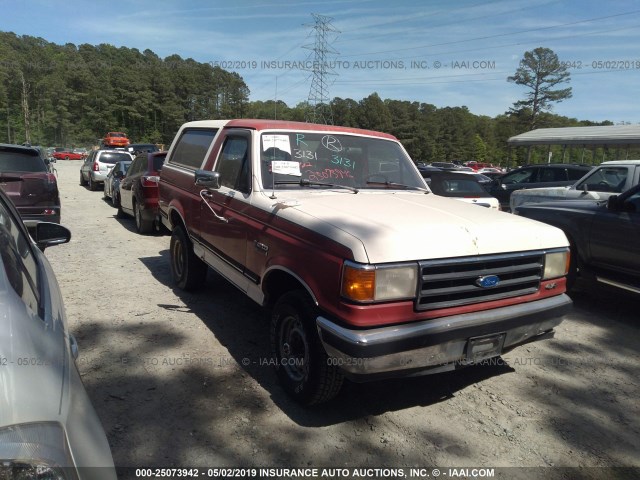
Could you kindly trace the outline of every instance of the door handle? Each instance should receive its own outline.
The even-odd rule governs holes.
[[[215,217],[219,220],[225,223],[227,223],[230,221],[228,219],[224,217],[217,214],[211,206],[208,201],[208,200],[213,198],[213,194],[212,194],[206,190],[201,190],[200,192],[200,196],[203,200],[205,204],[210,210]]]

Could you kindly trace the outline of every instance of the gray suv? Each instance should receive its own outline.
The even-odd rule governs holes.
[[[591,166],[575,164],[541,164],[537,165],[529,165],[514,170],[500,177],[496,178],[488,188],[490,194],[499,200],[501,209],[506,212],[510,212],[510,199],[512,192],[516,190],[546,187],[556,187],[573,185],[578,180],[588,173],[592,168]]]
[[[89,189],[93,191],[98,190],[103,184],[109,172],[118,161],[132,161],[132,156],[127,152],[122,150],[104,149],[91,151],[80,168],[80,185],[84,186],[88,185]]]

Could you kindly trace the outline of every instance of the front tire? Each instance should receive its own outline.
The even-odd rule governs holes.
[[[177,227],[173,229],[170,244],[170,255],[171,273],[173,281],[180,289],[187,291],[194,291],[206,281],[207,265],[199,258],[194,254],[192,244],[183,227]]]
[[[276,372],[283,387],[296,401],[304,405],[311,405],[325,402],[335,397],[340,391],[344,378],[337,366],[332,365],[320,341],[315,325],[318,310],[305,291],[291,291],[279,298],[274,307],[271,322],[271,348],[275,363]]]

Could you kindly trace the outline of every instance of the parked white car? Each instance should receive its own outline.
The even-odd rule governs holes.
[[[604,162],[599,166],[593,169],[571,186],[528,189],[513,191],[510,200],[511,211],[526,203],[538,203],[553,200],[606,200],[612,195],[617,195],[640,183],[640,160],[618,160]]]
[[[68,242],[71,236],[69,230],[58,224],[30,220],[29,231],[6,195],[0,191],[0,301],[2,312],[0,319],[0,478],[94,479],[115,480],[116,475],[112,457],[103,428],[86,392],[75,364],[78,348],[75,339],[67,330],[65,313],[60,291],[52,269],[42,251],[46,247]]]
[[[110,149],[93,150],[85,160],[80,169],[80,185],[84,186],[87,185],[89,189],[93,191],[97,190],[99,186],[102,186],[108,174],[116,163],[120,161],[130,161],[134,158],[129,153],[124,150]]]

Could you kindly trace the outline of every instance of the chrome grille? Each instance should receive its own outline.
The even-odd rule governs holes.
[[[429,310],[453,307],[531,294],[538,291],[544,268],[544,251],[520,253],[420,261],[420,272],[416,310]],[[477,285],[477,279],[495,274],[499,279],[499,283],[492,287],[482,287]]]

